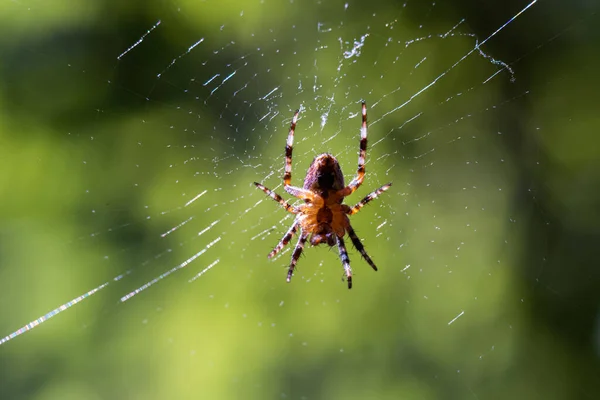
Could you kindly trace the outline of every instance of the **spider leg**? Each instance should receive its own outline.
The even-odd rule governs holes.
[[[390,188],[391,184],[392,183],[387,183],[389,184],[384,185],[366,196],[359,202],[347,211],[347,215],[352,215],[356,213],[364,206],[376,198],[382,193]]]
[[[365,175],[365,164],[367,144],[367,115],[366,104],[364,101],[362,104],[362,118],[361,135],[359,151],[358,165],[357,174],[353,179],[345,188],[341,189],[340,194],[345,197],[353,193],[362,183],[364,179]]]
[[[308,238],[308,234],[301,234],[294,250],[289,268],[287,275],[287,282],[290,282],[296,265],[299,258],[300,257],[304,247],[304,245]]]
[[[269,259],[273,257],[287,245],[293,236],[296,232],[299,226],[299,223],[295,221],[294,223],[282,238],[275,248],[267,255]]]
[[[284,190],[293,196],[303,200],[307,199],[312,200],[313,196],[313,193],[305,189],[297,187],[291,186],[292,160],[293,143],[295,130],[299,113],[299,110],[296,110],[291,122],[285,150],[285,159],[284,178]]]
[[[295,207],[291,205],[286,201],[279,195],[273,191],[267,188],[261,184],[256,182],[254,182],[255,185],[269,196],[276,201],[289,212],[297,215],[298,211]]]
[[[378,270],[376,266],[372,260],[367,253],[362,243],[356,234],[356,233],[350,224],[348,224],[347,228],[348,234],[350,238],[356,249],[360,252],[362,256],[369,265],[376,271]]]
[[[287,186],[291,185],[292,158],[292,153],[294,134],[298,116],[299,114],[299,110],[296,110],[292,119],[288,136],[286,144],[285,153],[285,167],[283,180],[285,185]]]
[[[348,289],[352,289],[352,272],[349,257],[345,245],[344,241],[342,237],[337,237],[337,242],[339,250],[339,254],[347,277]]]
[[[293,186],[286,185],[285,187],[284,185],[284,190],[293,196],[303,200],[313,200],[314,196],[314,193],[309,190]]]

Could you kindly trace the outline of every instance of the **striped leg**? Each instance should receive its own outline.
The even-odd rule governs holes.
[[[313,196],[313,193],[305,189],[297,187],[291,185],[292,160],[293,142],[294,136],[299,110],[296,110],[292,119],[285,149],[285,168],[283,180],[284,180],[284,190],[293,196],[304,200],[308,199],[312,200]]]
[[[289,212],[292,213],[297,214],[298,210],[287,202],[279,195],[273,191],[267,188],[261,184],[256,182],[254,182],[255,185],[269,196],[276,201]]]
[[[389,183],[385,185],[374,191],[369,194],[359,202],[347,211],[347,214],[352,215],[358,212],[360,209],[371,201],[378,197],[379,195],[391,187],[391,183]]]
[[[294,250],[289,268],[287,275],[287,282],[290,282],[296,265],[298,260],[302,253],[304,245],[308,238],[308,234],[301,234]]]
[[[280,241],[274,249],[269,253],[268,257],[269,259],[273,257],[287,245],[293,236],[296,232],[299,226],[299,223],[295,221],[294,223]]]
[[[287,186],[291,185],[292,158],[292,153],[294,134],[298,116],[299,114],[299,110],[296,110],[292,119],[288,136],[286,144],[285,153],[285,167],[283,181],[284,179],[284,185]]]
[[[338,237],[337,239],[340,257],[347,277],[348,289],[352,289],[352,272],[349,257],[345,245],[344,241],[342,237]]]
[[[342,196],[347,196],[353,193],[362,183],[364,179],[365,173],[365,164],[367,144],[367,115],[366,104],[364,101],[362,104],[362,119],[361,134],[359,154],[358,163],[358,167],[356,176],[350,183],[350,184],[343,189],[341,191]]]
[[[362,256],[372,268],[376,271],[377,271],[377,267],[371,259],[366,252],[363,245],[353,229],[350,225],[348,225],[347,230],[352,242],[357,250],[361,253]]]

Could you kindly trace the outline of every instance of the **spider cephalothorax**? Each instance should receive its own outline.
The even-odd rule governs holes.
[[[290,281],[297,262],[309,237],[311,245],[318,245],[322,243],[332,246],[337,244],[348,282],[348,288],[352,288],[352,272],[343,237],[347,233],[356,248],[373,269],[378,269],[366,252],[363,245],[350,224],[348,216],[356,213],[365,205],[390,187],[391,183],[384,185],[368,195],[353,207],[342,204],[344,198],[350,195],[362,184],[365,174],[365,161],[367,142],[367,132],[366,105],[362,102],[362,121],[360,147],[357,175],[346,187],[342,172],[337,159],[332,155],[326,153],[316,156],[309,168],[305,178],[303,188],[291,186],[291,171],[293,139],[299,111],[294,112],[286,145],[285,158],[284,189],[291,195],[304,200],[304,204],[297,206],[292,206],[279,195],[259,183],[254,184],[279,203],[289,212],[296,214],[296,218],[291,227],[278,244],[268,256],[270,258],[277,254],[284,246],[288,244],[294,234],[300,229],[300,234],[298,242],[293,253],[286,280]]]

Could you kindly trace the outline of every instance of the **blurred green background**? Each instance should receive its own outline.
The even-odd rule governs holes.
[[[538,1],[485,42],[480,52],[475,47],[530,3],[515,1],[494,5],[471,1],[446,3],[225,1],[47,1],[3,2],[0,9],[0,333],[0,399],[199,399],[203,398],[382,399],[599,398],[600,312],[599,294],[600,148],[597,86],[600,37],[596,4]],[[326,151],[337,155],[348,181],[357,167],[360,100],[367,100],[370,120],[367,179],[350,204],[390,180],[393,188],[351,219],[380,270],[375,274],[353,249],[354,289],[347,291],[336,249],[307,247],[291,284],[284,283],[291,250],[269,262],[266,257],[293,220],[251,184],[257,180],[282,194],[284,138],[294,109],[302,110],[295,137],[293,182],[298,185],[314,155]],[[33,330],[16,331],[37,318]]]

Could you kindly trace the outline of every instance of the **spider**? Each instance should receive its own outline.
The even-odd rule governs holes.
[[[284,190],[305,203],[298,206],[291,205],[278,194],[259,183],[254,182],[255,185],[291,213],[296,215],[294,222],[277,245],[268,255],[269,259],[273,257],[287,245],[295,234],[300,230],[299,239],[293,252],[287,275],[287,282],[290,282],[298,260],[310,235],[310,244],[314,246],[324,243],[331,247],[337,245],[347,280],[348,288],[352,289],[352,271],[343,236],[347,233],[355,247],[370,266],[377,272],[376,266],[365,250],[363,245],[351,225],[348,216],[355,214],[364,206],[389,188],[391,183],[382,186],[369,194],[352,207],[342,204],[343,200],[361,186],[365,176],[365,160],[367,144],[367,118],[366,103],[362,102],[362,122],[357,174],[346,187],[339,163],[333,155],[326,153],[316,156],[309,167],[302,188],[291,186],[292,150],[295,129],[299,113],[297,109],[292,119],[285,149]]]

